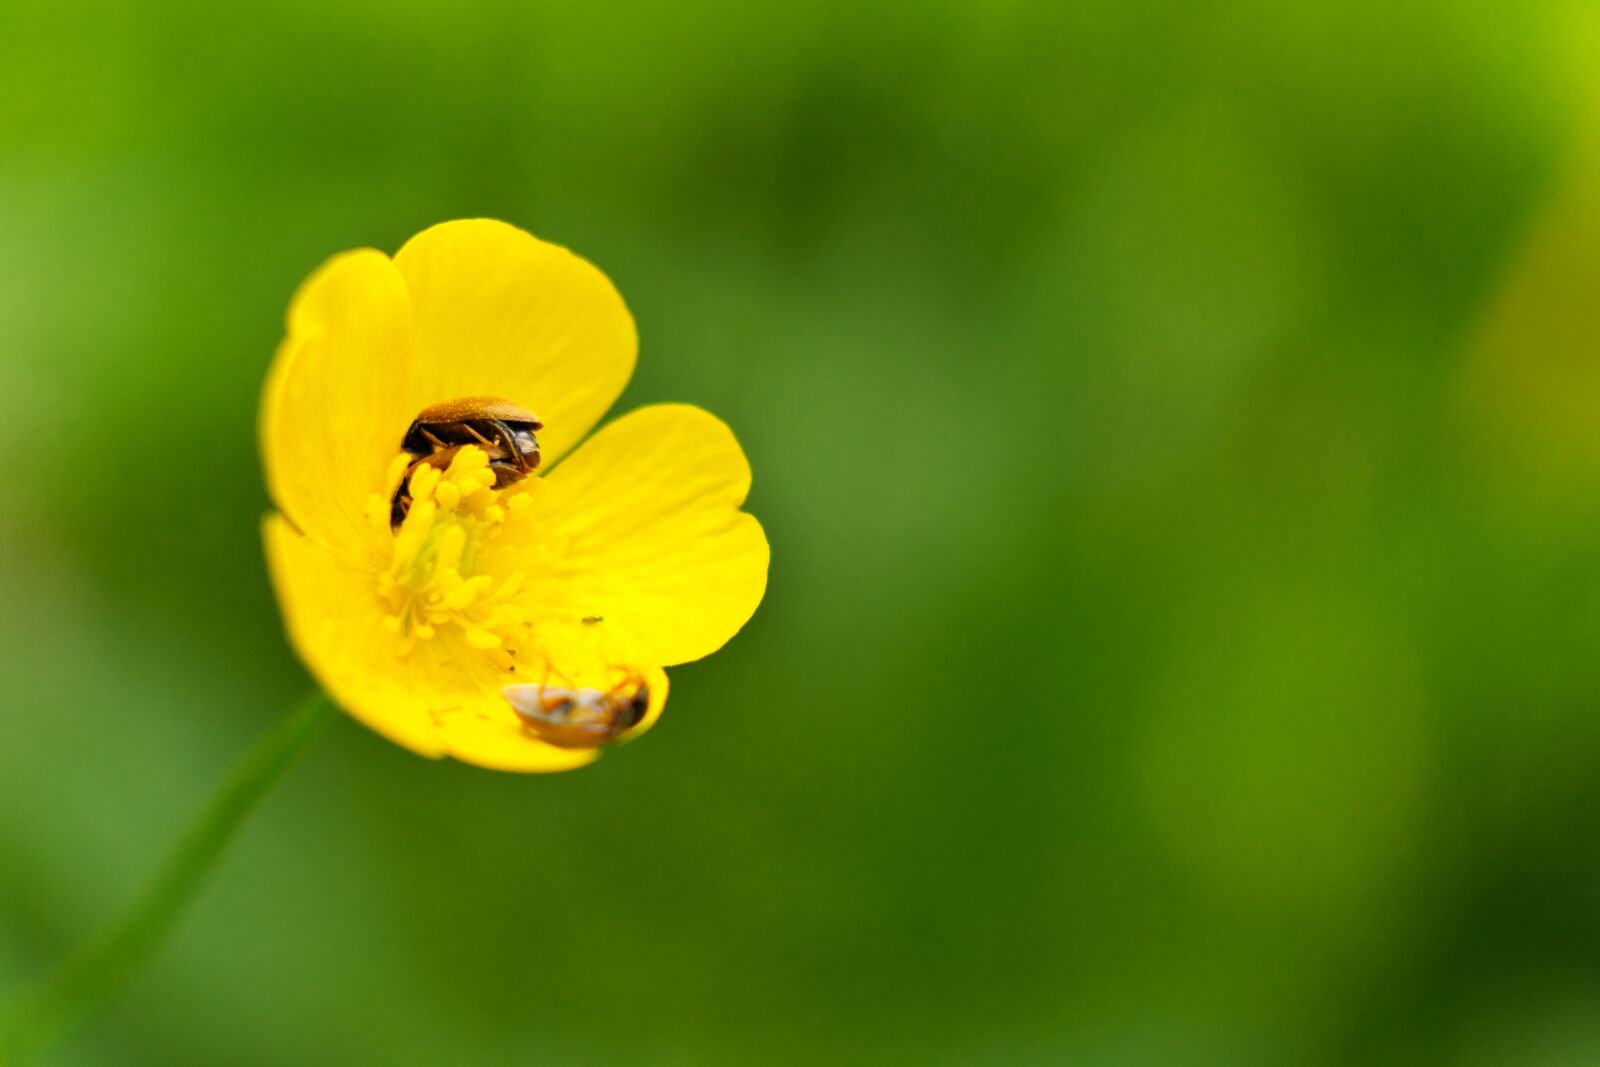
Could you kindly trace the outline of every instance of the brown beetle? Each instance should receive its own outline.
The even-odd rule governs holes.
[[[399,529],[409,511],[411,500],[409,488],[411,476],[419,465],[425,464],[444,469],[462,446],[475,445],[484,449],[496,478],[496,489],[511,485],[539,467],[541,456],[535,432],[544,425],[534,414],[506,399],[474,395],[434,405],[421,411],[403,436],[401,450],[418,458],[407,469],[391,500],[391,529]]]
[[[571,749],[592,748],[613,743],[644,719],[650,704],[650,689],[641,677],[631,675],[620,684],[608,690],[527,684],[504,687],[503,693],[529,733],[554,746]]]

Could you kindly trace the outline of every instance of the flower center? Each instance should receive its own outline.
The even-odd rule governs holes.
[[[526,579],[525,571],[494,566],[506,560],[492,549],[496,531],[531,502],[526,492],[497,493],[496,478],[484,449],[470,446],[461,448],[445,470],[419,463],[409,476],[410,508],[392,541],[391,565],[378,574],[376,592],[388,611],[382,624],[398,638],[397,652],[403,659],[421,642],[447,641],[457,636],[505,669],[513,665],[508,639],[527,622],[527,610],[512,599]],[[387,539],[390,529],[390,501],[374,497],[368,506],[368,519]],[[403,454],[396,459],[389,484],[397,484],[414,457]]]

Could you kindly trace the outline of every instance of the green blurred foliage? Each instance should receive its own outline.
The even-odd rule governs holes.
[[[447,217],[495,215],[579,250],[612,275],[640,320],[642,359],[622,406],[687,399],[728,418],[748,448],[775,561],[767,603],[722,655],[675,671],[672,707],[650,739],[575,775],[531,779],[422,760],[346,722],[270,798],[154,968],[57,1062],[87,1065],[558,1063],[1565,1064],[1600,1061],[1600,435],[1600,168],[1586,132],[1597,25],[1581,5],[1343,2],[591,5],[303,3],[191,7],[0,0],[0,683],[0,994],[17,990],[125,902],[236,756],[309,682],[286,648],[260,557],[255,398],[293,286],[329,253],[363,244],[386,248]]]

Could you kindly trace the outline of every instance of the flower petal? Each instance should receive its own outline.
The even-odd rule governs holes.
[[[501,687],[516,678],[492,669],[472,650],[438,641],[399,658],[394,637],[383,629],[384,609],[373,595],[372,576],[345,565],[333,553],[298,533],[282,516],[267,518],[263,531],[269,566],[293,646],[321,685],[346,712],[393,741],[427,757],[452,756],[487,767],[523,771],[560,771],[580,766],[595,759],[595,752],[559,749],[522,733],[519,720],[501,695]]]
[[[268,490],[276,504],[296,526],[324,545],[343,550],[367,543],[369,527],[362,512],[371,494],[383,490],[385,471],[411,418],[405,414],[405,378],[411,352],[410,300],[403,280],[387,255],[368,249],[344,253],[329,260],[304,282],[289,306],[285,339],[276,352],[263,393],[260,429]]]
[[[490,702],[477,713],[451,715],[442,725],[441,734],[451,757],[489,769],[522,772],[552,772],[573,769],[594,761],[600,755],[597,749],[562,749],[531,737],[497,687]]]
[[[394,259],[410,290],[415,325],[416,361],[406,394],[412,411],[459,397],[489,395],[505,398],[532,410],[546,425],[539,435],[545,462],[552,463],[579,441],[609,409],[631,376],[638,347],[634,322],[616,289],[596,267],[570,252],[502,222],[478,218],[438,224],[409,240]]]
[[[704,657],[720,647],[747,622],[765,593],[769,548],[758,520],[739,510],[750,485],[750,469],[736,438],[723,422],[701,409],[685,405],[660,405],[640,409],[606,426],[549,475],[539,501],[544,536],[551,546],[552,563],[529,600],[546,606],[542,637],[552,643],[582,627],[602,642],[610,662],[668,666]]]
[[[621,743],[631,742],[650,730],[659,720],[664,709],[668,693],[668,678],[665,672],[656,667],[642,672],[643,679],[648,687],[650,696],[647,709],[642,719],[622,736]]]

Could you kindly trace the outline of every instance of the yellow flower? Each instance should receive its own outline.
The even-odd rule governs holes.
[[[632,318],[609,280],[587,261],[502,222],[474,220],[440,224],[411,239],[393,259],[372,249],[336,255],[301,286],[263,391],[261,430],[267,484],[279,512],[265,519],[265,550],[292,644],[341,707],[374,729],[418,753],[517,771],[562,771],[594,760],[597,748],[541,726],[539,705],[581,718],[618,711],[616,738],[628,740],[654,725],[667,695],[665,667],[704,657],[724,644],[750,617],[764,594],[769,551],[759,522],[740,510],[751,480],[747,461],[728,426],[695,406],[657,405],[630,412],[583,440],[621,392],[634,367],[637,342]],[[433,405],[472,397],[496,397],[537,415],[542,468],[518,480],[499,444],[467,445],[429,460],[400,447],[414,419]]]

